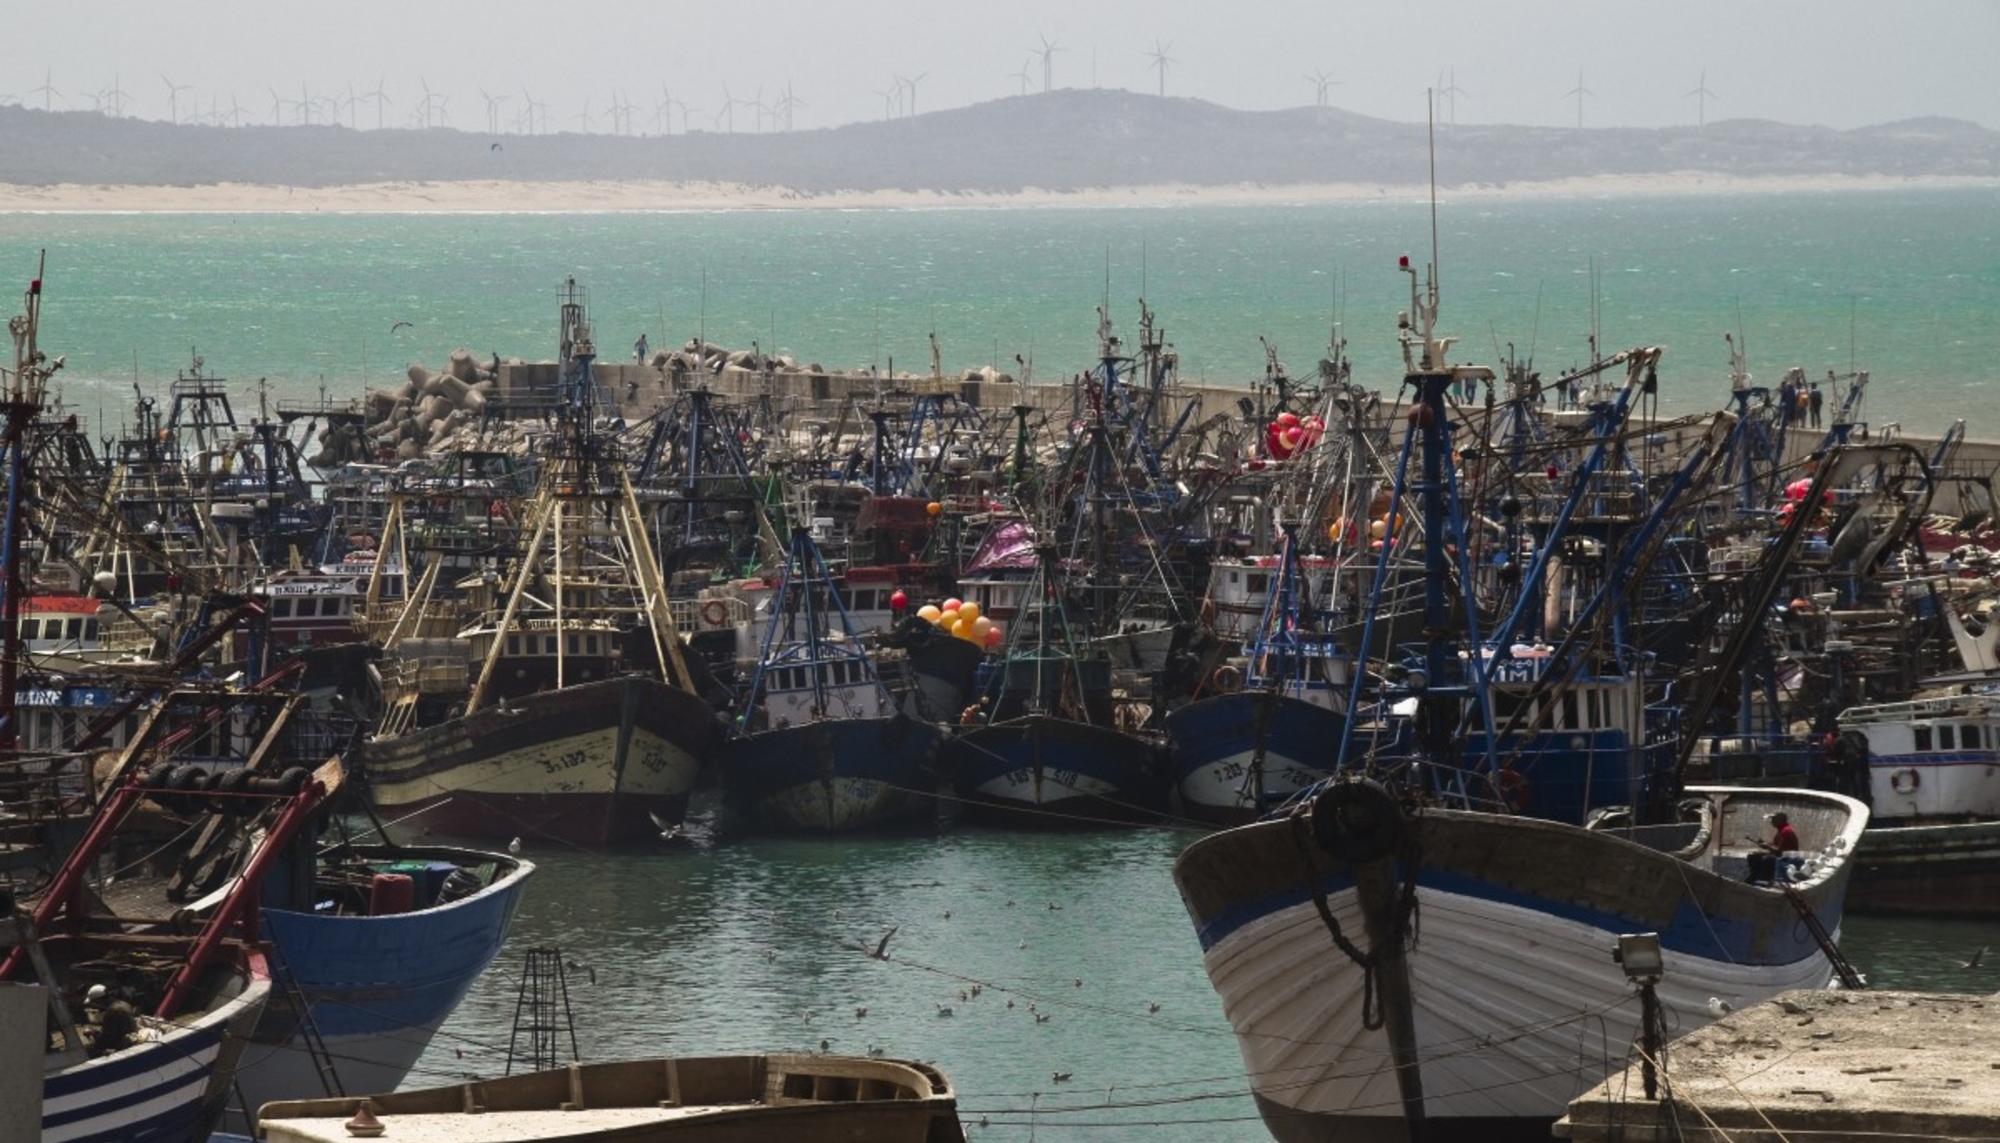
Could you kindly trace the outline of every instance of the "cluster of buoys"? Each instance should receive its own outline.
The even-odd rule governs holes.
[[[1324,420],[1316,415],[1300,418],[1297,414],[1287,411],[1279,414],[1267,426],[1266,442],[1268,451],[1273,458],[1282,460],[1317,443],[1324,434]]]
[[[983,615],[978,603],[951,598],[939,604],[928,604],[918,609],[917,615],[948,634],[987,649],[997,648],[1004,639],[1002,627]]]
[[[1784,502],[1780,505],[1776,514],[1777,520],[1781,525],[1789,523],[1800,505],[1804,503],[1811,491],[1812,480],[1808,478],[1800,478],[1788,484],[1784,490]],[[1822,505],[1831,505],[1834,500],[1834,494],[1830,489],[1822,494]]]

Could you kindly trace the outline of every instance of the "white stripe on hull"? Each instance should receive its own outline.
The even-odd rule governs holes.
[[[1603,1079],[1638,1036],[1639,1003],[1612,955],[1614,933],[1531,910],[1424,888],[1419,890],[1419,941],[1409,956],[1426,1117],[1557,1117],[1571,1099]],[[1208,951],[1204,965],[1235,1030],[1253,1088],[1265,1099],[1294,1111],[1316,1114],[1400,1115],[1401,1098],[1386,1032],[1362,1026],[1363,978],[1360,969],[1334,945],[1311,901],[1248,922]],[[1789,989],[1826,986],[1831,968],[1820,955],[1786,966],[1740,966],[1669,952],[1658,993],[1675,1036],[1710,1022],[1709,997],[1720,997],[1738,1008]],[[1350,889],[1328,899],[1347,939],[1367,949],[1364,923]]]
[[[190,1055],[179,1057],[159,1067],[140,1072],[119,1080],[52,1098],[46,1098],[43,1104],[43,1115],[48,1116],[61,1115],[84,1107],[125,1097],[160,1086],[194,1073],[205,1073],[218,1055],[221,1046],[213,1045]]]
[[[101,1114],[42,1130],[40,1143],[66,1143],[70,1140],[122,1129],[142,1128],[150,1120],[161,1118],[200,1102],[204,1097],[210,1078],[205,1066],[198,1074],[190,1075],[184,1082],[147,1100],[107,1110]]]
[[[1257,756],[1254,749],[1227,755],[1186,774],[1179,783],[1182,799],[1193,805],[1234,809],[1252,808],[1250,775]],[[1263,790],[1266,801],[1281,799],[1322,778],[1325,774],[1315,774],[1289,759],[1267,749],[1263,761]]]

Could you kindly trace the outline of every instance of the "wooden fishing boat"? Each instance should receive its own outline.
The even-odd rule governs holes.
[[[458,1143],[545,1143],[613,1139],[657,1139],[683,1143],[743,1143],[781,1138],[790,1143],[958,1143],[964,1139],[953,1087],[944,1075],[928,1065],[888,1059],[774,1053],[761,1055],[650,1059],[588,1064],[497,1079],[379,1095],[270,1103],[260,1110],[259,1137],[267,1143],[347,1143],[357,1135],[377,1134],[386,1139],[454,1140]]]

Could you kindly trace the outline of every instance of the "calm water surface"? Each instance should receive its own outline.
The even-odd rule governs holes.
[[[806,841],[751,839],[671,853],[594,854],[532,846],[527,855],[540,864],[506,952],[434,1043],[412,1083],[502,1068],[525,948],[554,944],[580,966],[569,977],[576,1024],[586,1058],[819,1047],[860,1054],[877,1045],[893,1055],[936,1060],[957,1084],[976,1137],[1026,1139],[1031,1117],[1037,1138],[1266,1139],[1244,1090],[1241,1056],[1201,968],[1201,953],[1169,875],[1174,856],[1197,834],[1159,829],[1051,835],[964,830],[933,838]],[[1969,973],[1959,967],[1981,944],[2000,944],[2000,925],[1850,918],[1844,947],[1876,984],[1885,987],[1991,992],[2000,989],[2000,957]],[[872,945],[893,925],[892,961],[877,962],[844,945]],[[981,996],[960,999],[973,980],[987,983]],[[1029,1004],[1051,1019],[1037,1024]]]

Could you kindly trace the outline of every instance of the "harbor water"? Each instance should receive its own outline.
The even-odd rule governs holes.
[[[1392,321],[1409,302],[1395,259],[1429,248],[1429,211],[1410,200],[1306,206],[520,215],[0,215],[0,257],[18,267],[45,245],[64,301],[50,312],[44,339],[66,348],[68,397],[75,412],[123,415],[133,378],[157,388],[199,347],[215,372],[245,382],[269,377],[276,397],[348,396],[461,346],[480,354],[547,356],[547,284],[572,273],[589,282],[603,351],[613,361],[644,331],[654,347],[697,335],[731,346],[760,345],[832,368],[877,364],[928,373],[928,333],[937,332],[946,371],[1029,358],[1049,381],[1087,367],[1097,353],[1094,309],[1108,292],[1120,328],[1134,323],[1140,293],[1158,311],[1188,379],[1249,383],[1264,372],[1258,334],[1268,335],[1295,376],[1311,375],[1341,306],[1357,381],[1379,385],[1400,374]],[[1661,405],[1671,413],[1712,410],[1727,391],[1724,331],[1747,334],[1752,372],[1771,385],[1795,363],[1815,379],[1853,363],[1874,373],[1866,418],[1935,432],[1964,415],[1978,437],[2000,421],[1990,317],[2000,310],[2000,236],[1992,191],[1942,189],[1726,197],[1474,200],[1451,204],[1439,219],[1448,325],[1464,339],[1466,355],[1495,360],[1509,343],[1551,370],[1587,359],[1594,274],[1601,345],[1666,344]]]
[[[1252,1140],[1269,1138],[1246,1092],[1242,1058],[1201,966],[1201,953],[1169,875],[1174,856],[1198,834],[1172,828],[1036,834],[964,829],[939,836],[821,840],[745,838],[675,850],[586,853],[541,843],[527,853],[539,866],[506,950],[431,1046],[411,1084],[503,1071],[526,949],[554,944],[563,950],[578,1039],[586,1058],[819,1047],[935,1060],[954,1078],[973,1138]],[[1849,916],[1843,935],[1844,950],[1881,987],[1967,992],[2000,990],[2000,957],[1961,969],[1981,945],[2000,944],[2000,925]],[[892,926],[887,962],[866,955]],[[1579,1055],[1588,1068],[1601,1053],[1592,1045]]]

